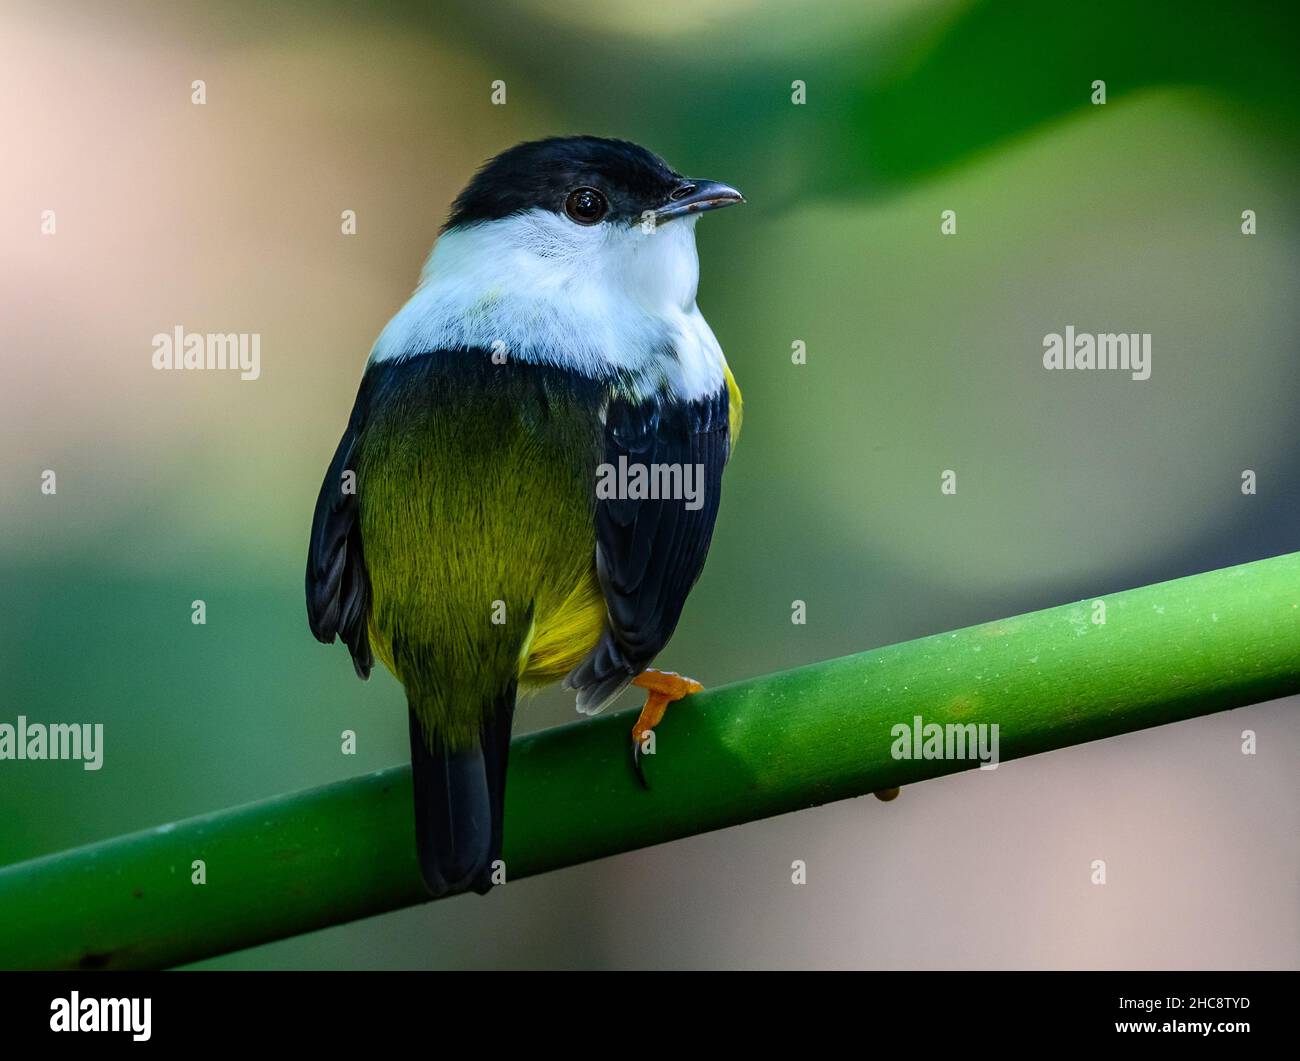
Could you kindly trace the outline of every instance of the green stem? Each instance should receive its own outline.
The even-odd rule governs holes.
[[[580,722],[514,740],[507,802],[505,863],[510,880],[699,833],[972,768],[974,760],[893,758],[893,726],[923,722],[997,724],[1002,761],[1300,692],[1300,553],[1105,596],[1105,624],[1089,600],[707,690],[672,708],[657,732],[658,753],[646,763],[652,790],[638,788],[627,764],[631,712]],[[325,787],[222,811],[0,869],[0,967],[153,967],[179,964],[418,903],[423,899],[414,854],[409,768],[397,767]],[[205,861],[206,884],[191,883],[191,863]]]

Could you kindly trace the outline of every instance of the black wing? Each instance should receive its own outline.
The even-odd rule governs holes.
[[[306,604],[311,631],[319,641],[329,644],[339,636],[349,649],[358,677],[368,678],[374,662],[367,629],[372,595],[364,560],[359,521],[355,463],[363,427],[366,389],[364,383],[349,423],[323,481],[314,512],[306,569]]]
[[[596,569],[607,605],[608,626],[596,648],[567,676],[565,685],[578,690],[578,710],[590,713],[598,712],[652,661],[673,634],[688,595],[703,569],[718,510],[721,480],[729,449],[729,393],[725,386],[711,398],[688,403],[655,399],[636,404],[612,398],[607,409],[605,431],[605,462],[616,469],[622,457],[629,466],[675,465],[697,469],[703,476],[697,508],[685,498],[596,500]]]

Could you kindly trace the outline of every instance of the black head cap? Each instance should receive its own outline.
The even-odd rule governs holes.
[[[540,140],[518,144],[487,162],[455,201],[446,228],[499,219],[524,210],[540,208],[561,213],[574,190],[591,187],[603,195],[608,204],[608,219],[630,221],[640,218],[644,211],[660,208],[684,180],[659,157],[641,146],[627,141],[584,136]]]

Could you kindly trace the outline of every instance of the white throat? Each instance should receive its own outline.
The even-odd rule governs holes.
[[[441,351],[477,349],[530,363],[549,364],[594,377],[621,377],[641,392],[667,388],[686,401],[716,393],[723,381],[723,357],[715,337],[695,304],[699,270],[692,217],[673,220],[649,232],[622,222],[582,227],[555,213],[537,209],[448,231],[439,238],[425,266],[417,290],[383,330],[370,355],[374,363]]]

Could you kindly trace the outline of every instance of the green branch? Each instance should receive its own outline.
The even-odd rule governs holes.
[[[894,759],[892,727],[920,715],[925,723],[997,724],[1002,761],[1300,692],[1300,553],[1105,596],[1105,625],[1096,624],[1094,601],[1085,601],[778,673],[700,694],[669,710],[648,768],[652,791],[639,789],[626,762],[631,713],[584,721],[514,740],[506,815],[505,859],[510,880],[707,831],[972,768],[974,760]],[[290,794],[0,869],[0,967],[142,967],[175,965],[422,902],[414,851],[409,768],[399,767],[314,790]],[[205,860],[207,884],[191,884],[191,863]]]

